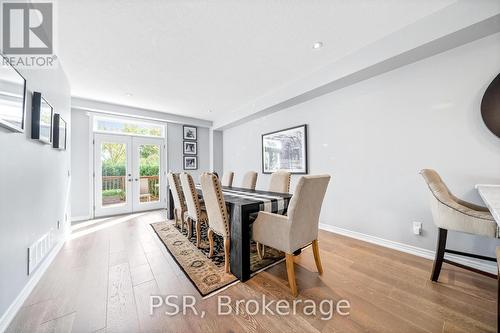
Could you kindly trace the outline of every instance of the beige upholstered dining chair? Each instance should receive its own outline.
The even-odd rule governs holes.
[[[221,180],[221,184],[222,186],[226,186],[231,187],[233,182],[234,174],[235,173],[230,171],[228,172],[224,172],[224,173]]]
[[[255,190],[257,179],[257,172],[252,171],[248,171],[250,172],[245,173],[241,186],[243,188],[254,190]]]
[[[199,199],[193,179],[191,175],[187,173],[183,172],[180,176],[184,196],[186,200],[187,211],[185,215],[185,219],[187,223],[188,227],[188,234],[191,234],[192,230],[192,223],[195,222],[196,237],[196,241],[197,247],[200,247],[201,239],[201,223],[208,223],[208,217],[207,212],[203,209]]]
[[[180,222],[181,229],[183,232],[184,224],[184,215],[187,210],[185,200],[182,189],[180,183],[179,175],[175,173],[169,172],[167,176],[174,203],[174,207],[173,211],[174,215],[174,222],[177,226]]]
[[[288,206],[288,216],[270,213],[261,211],[253,225],[253,240],[259,243],[276,249],[285,252],[287,272],[292,295],[296,297],[298,293],[295,277],[293,253],[302,248],[312,243],[313,252],[316,264],[319,274],[323,272],[319,253],[318,238],[318,233],[319,217],[323,200],[331,177],[328,175],[318,175],[316,176],[305,176],[301,177],[298,183],[294,194]]]
[[[224,243],[225,266],[225,270],[228,274],[230,271],[230,260],[229,256],[230,248],[230,221],[220,183],[218,179],[215,175],[208,173],[204,173],[200,178],[201,185],[204,199],[210,223],[209,226],[208,235],[210,246],[209,258],[213,256],[214,246],[213,233],[223,237]]]
[[[497,259],[454,250],[446,249],[446,242],[448,230],[490,237],[498,237],[498,227],[493,217],[486,207],[481,206],[461,200],[453,195],[435,170],[429,169],[425,169],[420,172],[428,186],[429,190],[431,210],[434,222],[438,229],[438,238],[435,259],[431,276],[432,281],[438,281],[439,276],[443,262],[458,266],[467,269],[476,270],[444,258],[444,253],[448,253],[494,261]]]
[[[268,191],[273,192],[285,193],[289,193],[291,176],[291,173],[286,171],[278,171],[273,173],[272,173]]]
[[[279,171],[272,173],[268,191],[272,192],[285,193],[289,193],[290,183],[291,177],[291,173],[286,171]],[[265,246],[258,243],[256,244],[258,257],[261,260],[265,254]]]

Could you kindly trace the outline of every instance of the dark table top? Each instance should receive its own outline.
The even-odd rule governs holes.
[[[228,187],[224,186],[222,189],[224,196],[226,204],[241,205],[245,205],[259,203],[263,203],[266,199],[272,202],[279,200],[283,200],[288,202],[292,196],[292,194],[286,193],[281,193],[258,190],[253,190],[244,188],[234,187]],[[196,185],[196,188],[199,195],[202,195],[201,185]]]

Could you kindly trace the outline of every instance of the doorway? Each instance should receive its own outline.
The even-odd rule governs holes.
[[[166,208],[165,146],[165,141],[161,138],[142,137],[136,136],[94,133],[94,216],[98,217],[136,212],[141,211]]]

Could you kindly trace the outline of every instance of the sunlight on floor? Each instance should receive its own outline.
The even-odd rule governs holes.
[[[138,213],[121,216],[109,217],[98,219],[90,220],[86,222],[79,223],[73,226],[72,227],[72,232],[68,239],[74,239],[115,225],[126,222],[133,219],[147,214],[147,211],[142,213]]]

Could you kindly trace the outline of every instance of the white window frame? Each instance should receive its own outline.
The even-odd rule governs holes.
[[[91,122],[92,127],[91,129],[93,133],[110,134],[123,135],[143,137],[158,138],[166,138],[166,128],[165,124],[160,123],[151,121],[143,120],[139,120],[129,117],[117,116],[97,115],[93,115],[92,124]],[[109,131],[95,129],[97,128],[97,123],[99,120],[122,121],[127,123],[138,124],[138,125],[143,124],[152,125],[160,127],[162,132],[160,136],[149,135],[145,134],[132,133]]]

